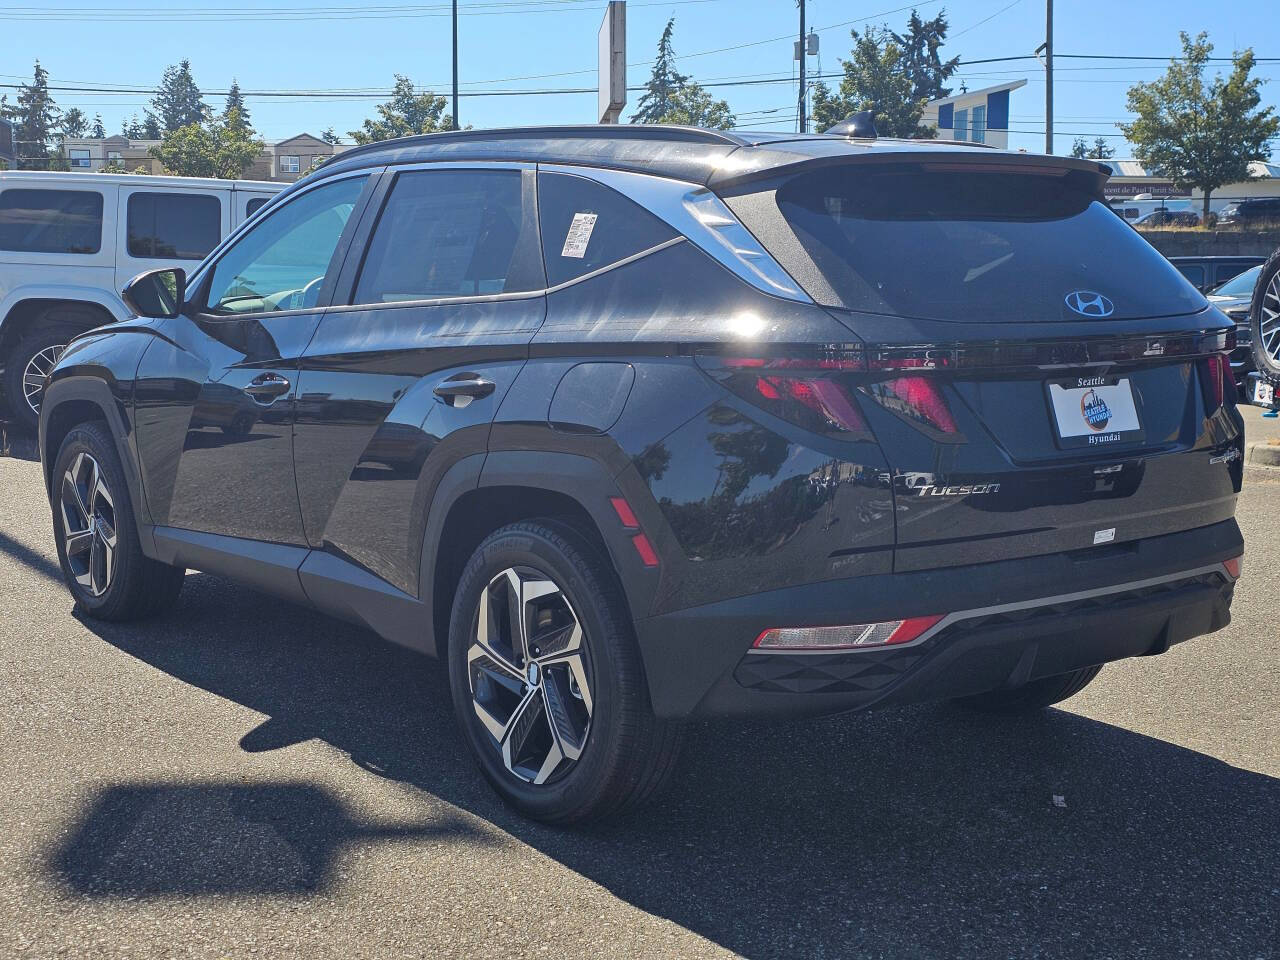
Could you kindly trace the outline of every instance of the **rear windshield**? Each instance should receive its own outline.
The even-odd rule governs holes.
[[[1093,315],[1109,302],[1116,319],[1183,314],[1204,308],[1204,298],[1145,240],[1094,197],[1087,185],[1057,174],[1006,173],[847,166],[798,175],[777,190],[778,207],[828,290],[809,292],[833,305],[867,312],[941,320],[1048,321],[1081,319],[1067,304],[1083,305]],[[1100,293],[1102,300],[1074,295]]]

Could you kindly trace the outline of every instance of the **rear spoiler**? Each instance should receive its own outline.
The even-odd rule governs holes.
[[[1089,160],[1037,154],[924,146],[905,140],[901,146],[880,141],[872,146],[858,146],[847,151],[832,152],[817,156],[804,156],[785,149],[786,144],[752,151],[748,159],[733,153],[724,165],[708,178],[707,187],[719,194],[744,192],[743,188],[760,181],[781,179],[802,172],[843,165],[891,166],[896,169],[989,171],[999,173],[1070,177],[1101,198],[1104,187],[1112,172],[1111,166]],[[734,159],[747,160],[735,165]]]

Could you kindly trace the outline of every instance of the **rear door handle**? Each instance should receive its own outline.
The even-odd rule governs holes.
[[[269,404],[289,390],[291,385],[288,379],[276,373],[263,373],[250,382],[243,390],[256,401],[265,404]]]
[[[495,383],[477,376],[464,376],[458,379],[451,379],[442,382],[435,387],[433,393],[457,408],[465,406],[475,399],[487,396],[493,393],[495,389]]]

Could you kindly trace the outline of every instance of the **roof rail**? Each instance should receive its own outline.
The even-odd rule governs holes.
[[[391,148],[460,142],[471,140],[564,139],[626,139],[727,145],[738,147],[747,145],[747,140],[726,132],[690,126],[659,124],[600,124],[586,125],[512,127],[427,133],[363,144],[335,155],[335,160]]]

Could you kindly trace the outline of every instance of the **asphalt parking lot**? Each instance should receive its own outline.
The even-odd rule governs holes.
[[[111,626],[77,619],[59,575],[38,467],[19,438],[0,476],[0,956],[376,957],[413,956],[690,957],[982,956],[1259,958],[1280,956],[1280,500],[1280,469],[1250,469],[1238,509],[1248,548],[1231,627],[1159,657],[1116,664],[1063,708],[1019,721],[975,716],[944,705],[768,726],[721,723],[693,727],[671,791],[628,818],[578,832],[532,826],[499,805],[465,755],[453,722],[442,670],[361,631],[204,574],[191,574],[175,611],[141,626]]]

